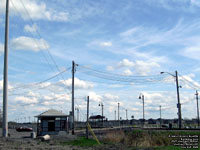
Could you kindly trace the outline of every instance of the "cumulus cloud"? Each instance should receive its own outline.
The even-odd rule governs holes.
[[[118,66],[121,67],[134,67],[135,66],[134,62],[128,60],[128,59],[124,59],[118,63]]]
[[[18,96],[20,97],[16,97],[15,100],[15,101],[27,104],[33,103],[37,103],[38,102],[37,98],[33,97],[34,98],[23,97],[25,96]]]
[[[98,96],[95,92],[89,92],[89,94],[90,100],[94,101],[99,102],[103,99],[102,98],[99,94]]]
[[[156,62],[149,60],[146,61],[142,60],[131,61],[127,59],[124,59],[118,63],[117,66],[114,66],[112,67],[117,69],[120,68],[126,68],[124,69],[122,74],[125,75],[129,76],[130,75],[136,74],[143,75],[148,75],[146,74],[153,72],[151,71],[159,68],[160,68],[160,65],[155,61]]]
[[[25,20],[29,19],[29,14],[31,18],[35,20],[40,20],[40,19],[44,20],[55,21],[67,21],[68,19],[68,14],[67,12],[63,12],[57,11],[53,9],[48,9],[48,8],[44,2],[42,2],[35,0],[23,0],[24,5],[28,12],[28,14],[26,11],[23,6],[23,4],[19,1],[13,1],[10,6],[11,14],[12,15],[17,15],[20,13],[22,18]],[[5,11],[5,2],[7,1],[1,0],[0,1],[1,5],[0,6],[0,13],[4,13]],[[14,5],[14,6],[12,5],[13,3]]]
[[[77,89],[89,89],[94,87],[94,84],[93,83],[78,79],[79,78],[74,78],[74,82],[76,90]],[[71,77],[70,79],[65,80],[61,80],[61,83],[68,87],[71,87],[72,81]]]
[[[45,40],[43,39],[36,39],[24,36],[19,36],[21,37],[18,37],[14,39],[11,40],[11,47],[12,45],[13,49],[18,50],[26,50],[37,51],[35,52],[42,50],[48,49],[49,47],[49,46]]]
[[[36,32],[38,28],[36,24],[31,25],[33,26],[27,25],[24,26],[24,31],[26,32],[35,33]]]

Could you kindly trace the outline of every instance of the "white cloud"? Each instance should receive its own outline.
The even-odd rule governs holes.
[[[99,94],[98,96],[95,92],[89,92],[89,95],[88,93],[90,100],[94,101],[99,102],[103,99],[102,98]]]
[[[112,42],[102,42],[101,41],[100,46],[106,47],[108,47],[112,46]]]
[[[113,67],[114,68],[118,69],[122,68],[126,68],[127,69],[123,70],[123,73],[121,74],[126,75],[131,75],[135,74],[146,75],[159,68],[160,68],[160,66],[156,61],[159,61],[157,60],[153,61],[155,60],[150,59],[145,61],[143,60],[138,60],[134,61],[134,62],[127,59],[124,59],[118,63],[117,66]]]
[[[59,13],[55,13],[52,17],[52,20],[59,21],[68,21],[68,15],[70,15],[66,12],[57,12]]]
[[[198,45],[193,45],[189,46],[182,50],[184,51],[181,52],[181,56],[182,55],[189,58],[193,59],[200,60],[200,45],[196,44]]]
[[[52,21],[67,21],[68,19],[68,14],[65,12],[56,11],[56,10],[48,8],[44,2],[42,2],[35,0],[23,0],[24,5],[28,12],[28,14],[20,1],[12,1],[12,3],[10,3],[10,9],[11,15],[18,15],[18,11],[21,15],[21,17],[25,20],[29,20],[29,14],[31,18],[35,20],[40,20],[40,19]],[[0,13],[4,13],[5,11],[5,0],[0,0],[1,5],[0,6]],[[14,3],[14,7],[13,5]]]
[[[129,69],[127,69],[123,71],[123,75],[128,76],[133,75],[132,71]]]
[[[36,32],[38,28],[36,24],[31,25],[33,26],[27,25],[24,26],[24,31],[27,32],[35,33]]]
[[[15,101],[27,104],[33,103],[37,103],[38,101],[35,97],[31,98],[26,97],[22,96],[18,96],[20,97],[16,97],[15,100]]]
[[[28,37],[22,36],[11,40],[11,45],[13,49],[18,50],[28,50],[37,51],[44,50],[48,48],[49,48],[49,46],[45,40],[43,39],[36,39]]]
[[[134,62],[128,60],[128,59],[124,59],[118,63],[118,67],[134,67],[135,66]]]
[[[160,66],[158,63],[154,62],[149,62],[141,61],[137,60],[135,64],[135,68],[138,73],[142,75],[146,75],[156,68],[159,68]]]
[[[83,80],[81,80],[77,78],[74,79],[75,88],[78,89],[89,89],[94,87],[94,84],[90,82],[87,82]],[[72,81],[71,77],[70,79],[64,80],[66,81],[61,80],[62,84],[63,84],[68,87],[71,87]]]

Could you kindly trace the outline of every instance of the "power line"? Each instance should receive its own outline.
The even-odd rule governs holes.
[[[28,87],[29,88],[31,86],[39,85],[52,79],[62,74],[70,69],[72,67],[70,67],[66,69],[48,78],[39,82],[28,84],[23,86],[15,87],[8,89],[9,90],[14,90],[23,88],[27,88]]]
[[[163,76],[158,75],[154,76],[128,76],[116,75],[108,73],[106,73],[104,72],[91,69],[90,69],[89,73],[88,71],[86,72],[82,72],[88,75],[93,76],[104,79],[113,81],[133,83],[141,83],[139,84],[146,83],[151,83],[156,82],[163,81]],[[82,67],[81,68],[85,69],[89,69],[88,68]],[[80,67],[80,65],[78,66]]]
[[[44,41],[42,41],[42,42],[45,47],[47,51],[49,56],[53,62],[56,67],[56,68],[60,73],[60,70],[55,60],[51,54],[48,47]],[[28,16],[31,21],[32,25],[34,25],[34,22],[25,6],[22,0],[20,0],[21,3],[25,10],[25,12],[26,12]],[[42,37],[40,33],[36,27],[35,30],[36,28],[36,32],[40,38],[41,40],[42,38]],[[54,70],[48,61],[48,60],[45,56],[44,54],[43,55],[48,63],[51,67],[52,70],[54,71]],[[18,11],[13,2],[11,1],[16,10]],[[63,79],[64,81],[64,78],[61,73],[62,80]],[[36,44],[37,46],[37,43],[34,38],[33,38]],[[71,89],[66,88],[69,90]],[[44,53],[43,51],[41,52]]]
[[[200,89],[200,86],[196,85],[195,84],[194,82],[190,81],[183,76],[179,74],[181,78],[181,79],[184,83],[184,80],[186,84],[192,88],[196,90]]]

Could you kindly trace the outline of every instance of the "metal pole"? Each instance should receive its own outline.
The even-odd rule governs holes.
[[[127,108],[126,111],[126,120],[128,120],[127,112]]]
[[[115,121],[116,119],[116,109],[115,111]]]
[[[143,107],[143,127],[145,123],[145,119],[144,108],[144,95],[142,95]]]
[[[161,119],[161,104],[160,106],[160,129],[161,127],[162,122]]]
[[[74,135],[74,129],[75,125],[74,120],[74,79],[75,67],[75,63],[76,62],[72,61],[72,135]]]
[[[197,113],[198,125],[198,129],[200,124],[199,121],[199,112],[198,99],[198,91],[196,91],[196,95],[195,93],[196,97],[197,103]]]
[[[9,32],[9,0],[6,0],[6,10],[5,27],[5,36],[4,53],[4,72],[3,89],[3,118],[2,135],[3,137],[7,137],[8,135],[8,125],[7,116],[8,118],[7,113],[7,99],[8,95],[7,97],[8,83],[8,48]]]
[[[78,112],[77,121],[79,121],[79,107],[77,110]]]
[[[102,128],[104,126],[104,122],[103,115],[103,105],[104,107],[103,103],[101,103],[102,109]]]
[[[86,138],[88,139],[89,134],[88,130],[88,126],[89,120],[88,122],[89,114],[89,95],[87,98],[87,118],[86,131]]]
[[[176,83],[177,93],[177,98],[178,102],[177,106],[178,110],[178,118],[179,122],[178,120],[179,124],[179,129],[183,128],[182,127],[182,123],[181,112],[181,107],[179,94],[179,90],[178,79],[178,74],[176,70],[175,72]]]
[[[118,103],[118,115],[119,127],[120,125],[120,120],[119,117],[120,119],[119,114],[119,104],[121,103]]]

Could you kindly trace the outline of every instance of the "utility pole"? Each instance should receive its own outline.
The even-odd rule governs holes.
[[[198,129],[200,125],[199,120],[199,112],[198,99],[198,91],[196,91],[196,95],[195,93],[196,97],[197,103],[197,115],[198,125]]]
[[[89,116],[89,96],[87,96],[87,118],[86,131],[86,138],[88,139],[89,134],[88,130],[89,118],[88,120]]]
[[[79,108],[77,108],[77,123],[79,120]]]
[[[115,111],[115,121],[116,119],[116,109]]]
[[[162,122],[161,119],[161,105],[159,106],[160,108],[160,129],[161,127]]]
[[[74,129],[75,125],[74,120],[74,81],[75,67],[75,63],[76,62],[72,61],[72,135],[74,135]]]
[[[178,125],[180,130],[182,128],[182,124],[181,109],[180,99],[179,92],[179,88],[182,86],[179,86],[178,81],[178,73],[179,72],[175,71],[175,75],[172,74],[168,72],[160,72],[161,74],[166,73],[174,77],[176,81],[177,96],[178,104],[177,105],[178,111],[177,115],[178,113]]]
[[[104,126],[103,113],[103,108],[104,106],[102,102],[98,105],[101,106],[102,110],[102,128]]]
[[[119,107],[120,103],[118,103],[118,117],[119,125],[120,127],[120,122],[119,111]]]
[[[175,71],[176,84],[177,92],[177,98],[178,102],[177,106],[178,110],[178,115],[179,125],[179,129],[183,128],[182,127],[182,123],[181,110],[180,98],[179,93],[179,87],[180,89],[178,82],[178,73],[179,72]]]
[[[126,111],[126,120],[128,120],[127,112],[127,108]]]
[[[5,26],[5,36],[4,53],[4,72],[3,89],[3,118],[2,135],[4,137],[8,137],[8,123],[7,108],[7,104],[8,92],[7,94],[8,86],[8,48],[9,32],[9,0],[6,0],[6,9]]]

